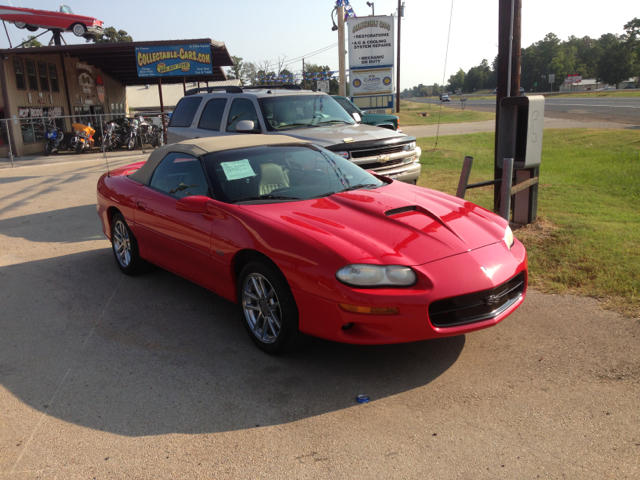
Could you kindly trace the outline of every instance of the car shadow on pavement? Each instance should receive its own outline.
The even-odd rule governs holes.
[[[3,294],[3,313],[0,320],[0,384],[23,403],[55,419],[119,435],[138,436],[178,433],[207,433],[238,430],[292,422],[338,410],[361,407],[355,402],[358,394],[368,395],[372,402],[429,384],[455,363],[465,344],[465,336],[390,346],[356,346],[316,340],[303,350],[281,357],[268,356],[255,347],[244,331],[237,306],[198,286],[159,268],[138,277],[126,277],[117,269],[110,249],[106,248],[42,260],[0,267],[0,282]]]
[[[73,243],[106,238],[102,232],[95,204],[86,205],[73,207],[4,219],[0,219],[0,232],[8,237],[21,238],[34,242],[63,243]]]

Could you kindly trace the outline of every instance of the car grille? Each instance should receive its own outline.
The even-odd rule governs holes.
[[[380,169],[387,168],[392,166],[399,165],[404,163],[406,159],[404,157],[399,159],[391,160],[384,162],[379,162],[359,163],[358,166],[363,169],[367,170],[368,169]]]
[[[387,147],[383,147],[365,150],[350,151],[352,159],[383,155],[387,155],[401,152],[405,150],[405,144],[400,145],[396,145]]]
[[[429,317],[433,325],[437,327],[450,327],[482,321],[497,317],[515,303],[523,295],[525,284],[525,274],[522,272],[508,281],[492,289],[433,302],[429,307]]]

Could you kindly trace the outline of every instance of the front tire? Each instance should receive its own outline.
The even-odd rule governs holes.
[[[72,32],[78,37],[82,37],[87,33],[86,28],[85,26],[79,23],[75,23],[72,28]]]
[[[129,275],[135,275],[141,271],[145,262],[140,256],[137,241],[135,237],[129,228],[123,216],[119,212],[112,217],[111,226],[111,236],[112,248],[117,265],[124,274]]]
[[[27,24],[24,22],[14,22],[14,24],[17,28],[22,29],[26,28]]]
[[[276,355],[297,349],[305,343],[308,337],[300,332],[298,328],[298,310],[293,296],[284,276],[276,267],[258,261],[254,261],[247,264],[243,269],[239,277],[238,286],[238,297],[243,315],[245,328],[252,341],[262,350],[269,354]]]

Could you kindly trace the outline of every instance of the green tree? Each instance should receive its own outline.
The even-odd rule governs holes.
[[[113,27],[108,27],[104,29],[102,36],[91,36],[87,38],[87,42],[102,43],[110,43],[131,42],[133,41],[132,37],[124,30],[117,30]]]
[[[241,85],[245,85],[242,73],[243,67],[244,66],[242,57],[232,56],[233,66],[227,70],[226,75],[229,80],[238,79],[241,81]]]
[[[610,43],[604,50],[597,67],[597,79],[610,85],[614,85],[618,88],[620,82],[626,80],[632,76],[636,70],[635,55],[632,49],[625,43],[620,41]]]
[[[41,42],[34,36],[30,35],[29,37],[28,35],[28,40],[22,39],[23,43],[23,47],[27,48],[36,47],[41,47],[43,46]]]
[[[453,92],[459,89],[462,89],[464,84],[465,74],[464,70],[461,67],[456,74],[450,76],[448,81],[449,87]]]

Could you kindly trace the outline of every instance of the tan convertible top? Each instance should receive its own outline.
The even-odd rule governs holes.
[[[151,154],[146,162],[141,168],[130,175],[129,178],[139,183],[146,184],[157,166],[166,155],[173,152],[191,155],[197,157],[209,153],[227,150],[251,147],[284,144],[303,144],[309,142],[284,135],[257,135],[246,134],[242,135],[229,135],[186,140],[181,142],[164,146],[157,149]]]

